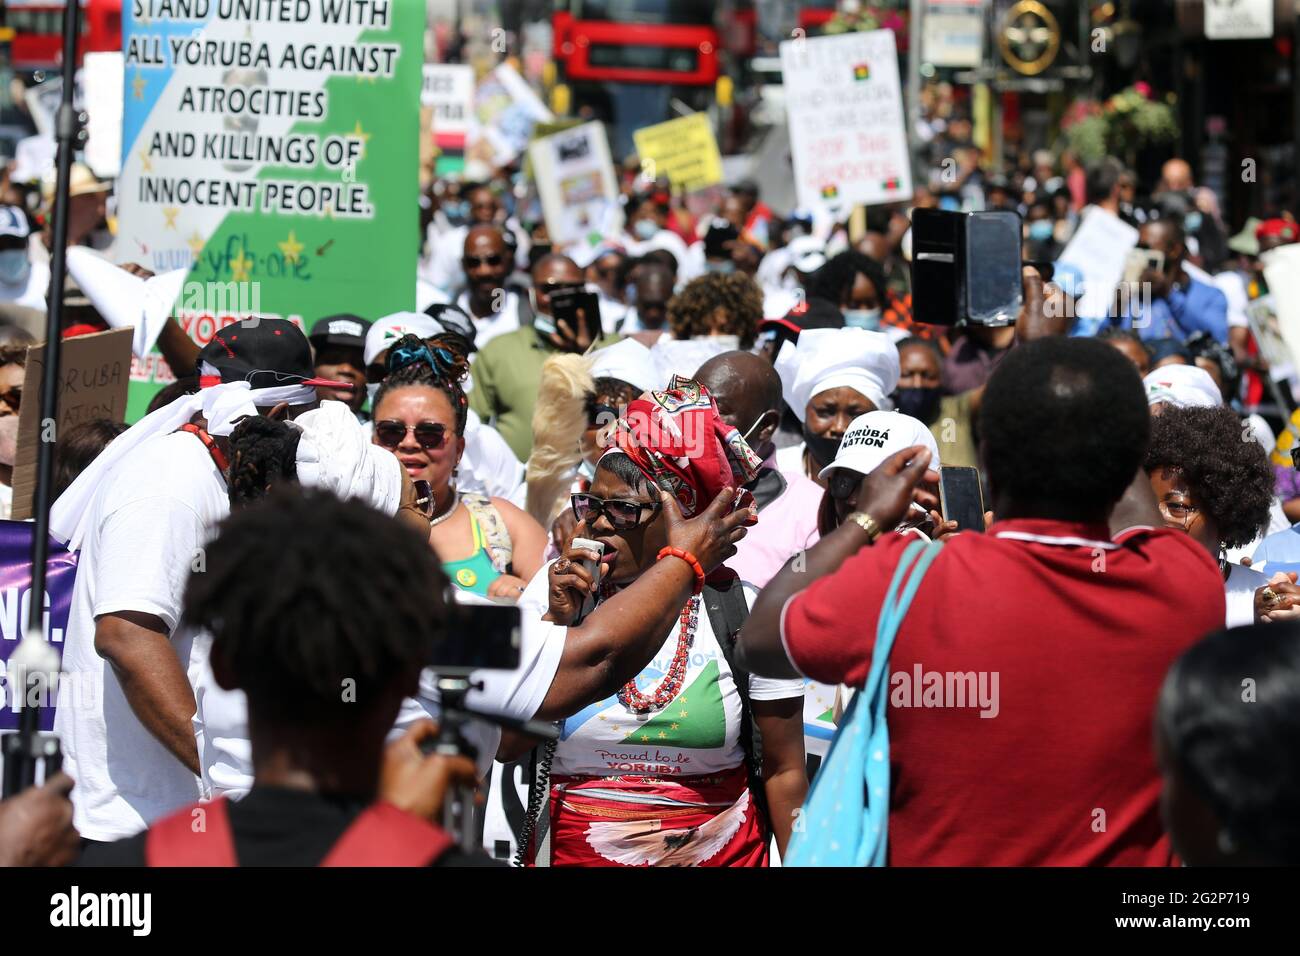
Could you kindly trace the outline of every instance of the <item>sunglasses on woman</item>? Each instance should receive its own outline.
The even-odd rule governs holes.
[[[421,422],[412,426],[396,420],[385,420],[374,423],[374,432],[376,439],[380,445],[390,450],[395,450],[405,439],[409,431],[413,431],[416,440],[424,450],[436,450],[442,447],[446,440],[447,434],[446,426],[441,423],[429,422]]]
[[[589,527],[603,514],[609,521],[615,530],[630,530],[641,523],[643,510],[649,509],[650,514],[654,514],[661,506],[660,502],[641,502],[617,499],[603,499],[587,493],[576,493],[571,496],[571,504],[576,517]]]

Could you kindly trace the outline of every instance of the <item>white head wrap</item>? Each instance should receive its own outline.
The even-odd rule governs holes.
[[[784,397],[801,422],[805,419],[806,407],[811,399],[822,392],[841,387],[851,387],[881,410],[891,407],[888,397],[896,388],[900,372],[898,350],[887,334],[858,328],[810,329],[801,332],[796,343],[785,342],[774,365],[782,381]]]
[[[1222,393],[1208,372],[1196,365],[1168,365],[1149,372],[1143,380],[1149,406],[1159,403],[1165,403],[1178,407],[1218,407],[1223,405]]]
[[[667,382],[667,378],[661,378],[651,350],[634,339],[624,339],[612,345],[599,349],[591,354],[592,363],[590,371],[592,378],[614,378],[632,385],[642,393],[662,388]]]
[[[208,433],[215,436],[228,436],[240,418],[258,414],[258,408],[269,408],[286,401],[291,406],[312,404],[318,399],[314,387],[293,385],[254,389],[245,381],[218,384],[179,398],[149,414],[115,438],[73,482],[52,506],[50,514],[50,534],[73,551],[79,549],[86,533],[91,507],[97,493],[106,485],[111,469],[128,454],[149,439],[174,432],[200,412],[206,420]]]
[[[370,442],[369,432],[343,402],[325,401],[317,408],[306,412],[290,423],[302,432],[296,455],[297,480],[304,486],[323,489],[342,499],[357,499],[388,515],[395,514],[399,506],[402,487],[401,464],[389,450]]]

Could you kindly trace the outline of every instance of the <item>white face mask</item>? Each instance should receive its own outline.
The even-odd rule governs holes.
[[[878,330],[882,311],[879,307],[875,309],[864,309],[844,310],[843,315],[846,327],[861,328],[871,330]]]
[[[375,408],[375,401],[377,393],[381,386],[381,383],[370,383],[368,382],[366,386],[368,403],[373,414]]]

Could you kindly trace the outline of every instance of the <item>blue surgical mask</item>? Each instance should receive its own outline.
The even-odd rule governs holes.
[[[1054,233],[1052,220],[1043,219],[1029,223],[1028,231],[1029,239],[1036,241],[1046,241],[1051,239]]]
[[[636,301],[636,287],[635,283],[628,283],[625,287],[625,303],[630,306],[635,305]]]
[[[1201,227],[1203,220],[1202,214],[1198,211],[1191,211],[1186,214],[1184,221],[1184,230],[1188,233],[1194,233]]]
[[[589,482],[594,480],[596,467],[584,458],[580,462],[577,469],[579,476]]]
[[[660,231],[657,223],[653,220],[646,219],[642,219],[635,222],[633,227],[635,235],[641,240],[646,241],[652,238]]]
[[[880,308],[874,309],[860,309],[844,310],[843,315],[846,327],[861,328],[869,330],[878,330],[882,313]]]
[[[369,406],[373,412],[375,406],[375,400],[382,383],[367,383],[366,387],[367,391],[367,397]]]
[[[30,274],[30,262],[25,248],[17,248],[0,251],[0,282],[9,285],[25,284]]]
[[[733,260],[722,260],[724,261],[705,262],[705,272],[724,274],[730,274],[735,272],[736,266]]]

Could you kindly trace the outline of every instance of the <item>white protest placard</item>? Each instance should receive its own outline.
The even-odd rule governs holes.
[[[592,248],[601,243],[606,235],[617,234],[622,227],[623,214],[618,199],[619,195],[604,127],[600,122],[590,122],[535,140],[529,147],[529,155],[550,238],[557,247],[574,245]]]
[[[87,124],[87,139],[84,152],[86,163],[100,179],[115,179],[121,171],[121,139],[123,112],[124,56],[119,52],[85,53],[83,71]]]
[[[815,38],[800,38],[781,43],[780,49],[798,202],[804,208],[822,207],[839,210],[855,205],[870,205],[910,199],[912,182],[894,33],[889,29]]]
[[[1205,36],[1210,40],[1264,38],[1272,37],[1274,31],[1273,0],[1203,0]]]
[[[1106,210],[1093,206],[1087,210],[1074,234],[1058,258],[1058,262],[1073,265],[1083,275],[1083,294],[1076,304],[1076,315],[1086,318],[1101,318],[1109,314],[1115,290],[1123,276],[1128,253],[1137,245],[1138,230]]]
[[[1261,254],[1260,259],[1276,319],[1276,327],[1291,356],[1300,356],[1300,244],[1290,244],[1277,247]]]
[[[421,94],[421,104],[432,109],[434,142],[441,151],[463,152],[471,126],[474,101],[474,72],[472,66],[460,64],[426,64],[423,68],[423,82]]]
[[[473,117],[469,140],[468,156],[498,167],[507,165],[527,149],[535,123],[554,121],[554,116],[517,71],[507,64],[501,64],[477,84],[474,95]]]

